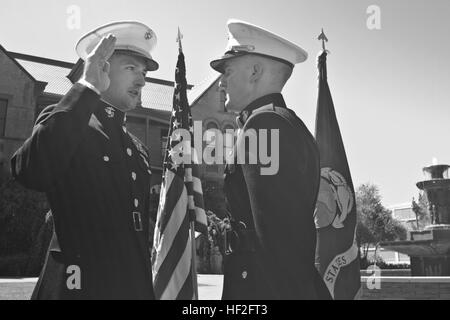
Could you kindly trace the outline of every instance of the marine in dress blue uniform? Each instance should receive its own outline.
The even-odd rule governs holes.
[[[82,38],[77,46],[77,52],[85,61],[85,74],[57,104],[45,108],[37,118],[32,135],[15,154],[12,159],[12,169],[14,177],[25,186],[46,193],[54,218],[55,232],[49,248],[45,265],[32,296],[33,299],[154,299],[150,258],[149,225],[150,170],[148,150],[137,138],[127,131],[125,111],[135,106],[140,90],[145,84],[145,71],[159,68],[149,53],[156,44],[156,36],[150,28],[138,22],[119,22],[100,27]],[[107,59],[117,53],[134,58],[136,71],[141,73],[134,75],[131,67],[126,69],[132,79],[128,108],[121,108],[103,99],[110,83],[116,83],[114,78],[109,79],[108,74],[115,65],[107,66]],[[100,63],[100,68],[91,66]]]
[[[230,20],[228,24],[229,34],[228,46],[224,56],[211,62],[212,67],[223,74],[220,85],[227,95],[226,106],[228,110],[239,112],[238,124],[241,129],[237,138],[234,161],[225,168],[225,190],[232,228],[227,234],[224,274],[223,299],[330,299],[329,293],[314,265],[316,241],[316,232],[313,217],[320,179],[319,153],[314,138],[301,120],[286,105],[280,90],[290,76],[295,64],[306,60],[308,54],[296,45],[260,27],[239,20]],[[243,136],[251,130],[258,133],[260,129],[278,130],[279,136],[276,147],[269,136],[266,143],[270,154],[278,151],[279,161],[278,170],[271,174],[263,174],[261,170],[265,166],[259,158],[256,164],[250,164],[249,156],[253,151],[249,149],[250,143],[240,149],[245,140]],[[238,150],[246,150],[246,163],[238,163]],[[261,137],[257,135],[258,143]]]

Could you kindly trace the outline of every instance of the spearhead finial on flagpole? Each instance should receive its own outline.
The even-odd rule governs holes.
[[[183,37],[183,36],[180,31],[180,29],[178,26],[178,32],[176,41],[178,42],[179,46],[179,52],[182,52],[182,44],[181,40]]]
[[[328,39],[324,33],[323,28],[322,29],[320,36],[319,34],[318,40],[322,40],[322,47],[323,51],[328,52],[328,50],[326,50],[325,46],[325,42],[328,42]]]

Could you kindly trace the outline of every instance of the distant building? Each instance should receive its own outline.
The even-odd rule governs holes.
[[[408,230],[413,230],[413,226],[415,226],[416,222],[416,216],[413,210],[412,209],[412,203],[405,203],[396,205],[394,205],[387,208],[392,211],[392,217],[397,220],[401,222],[407,229]]]

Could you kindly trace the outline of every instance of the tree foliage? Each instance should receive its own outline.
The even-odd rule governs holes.
[[[367,260],[368,248],[373,247],[378,248],[380,242],[387,241],[402,240],[406,239],[407,231],[403,225],[392,217],[392,212],[383,206],[378,188],[376,185],[368,183],[360,185],[356,192],[357,211],[358,219],[356,234],[356,240],[359,248],[362,248],[363,253],[362,260]]]
[[[49,210],[45,195],[26,189],[11,178],[4,181],[0,186],[0,255],[8,255],[29,252],[45,220],[45,214]]]
[[[53,225],[49,211],[45,195],[26,189],[10,177],[2,182],[0,186],[0,276],[38,276],[43,265],[47,248],[53,232]]]

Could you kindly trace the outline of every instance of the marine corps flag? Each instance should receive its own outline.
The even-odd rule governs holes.
[[[167,300],[194,300],[198,299],[195,263],[196,254],[194,232],[194,224],[196,230],[206,234],[207,222],[203,201],[202,187],[198,172],[198,167],[192,141],[193,127],[192,119],[186,93],[187,87],[184,57],[181,46],[181,36],[179,32],[178,39],[180,48],[175,76],[175,88],[173,100],[173,108],[169,131],[169,136],[164,161],[163,178],[155,230],[152,256],[153,284],[156,299]]]
[[[319,193],[314,218],[317,230],[316,265],[334,299],[356,299],[360,288],[360,270],[358,248],[355,242],[356,216],[356,206],[354,189],[343,143],[331,95],[327,81],[326,59],[327,53],[325,49],[318,58],[319,79],[315,134],[320,154],[321,177]]]

